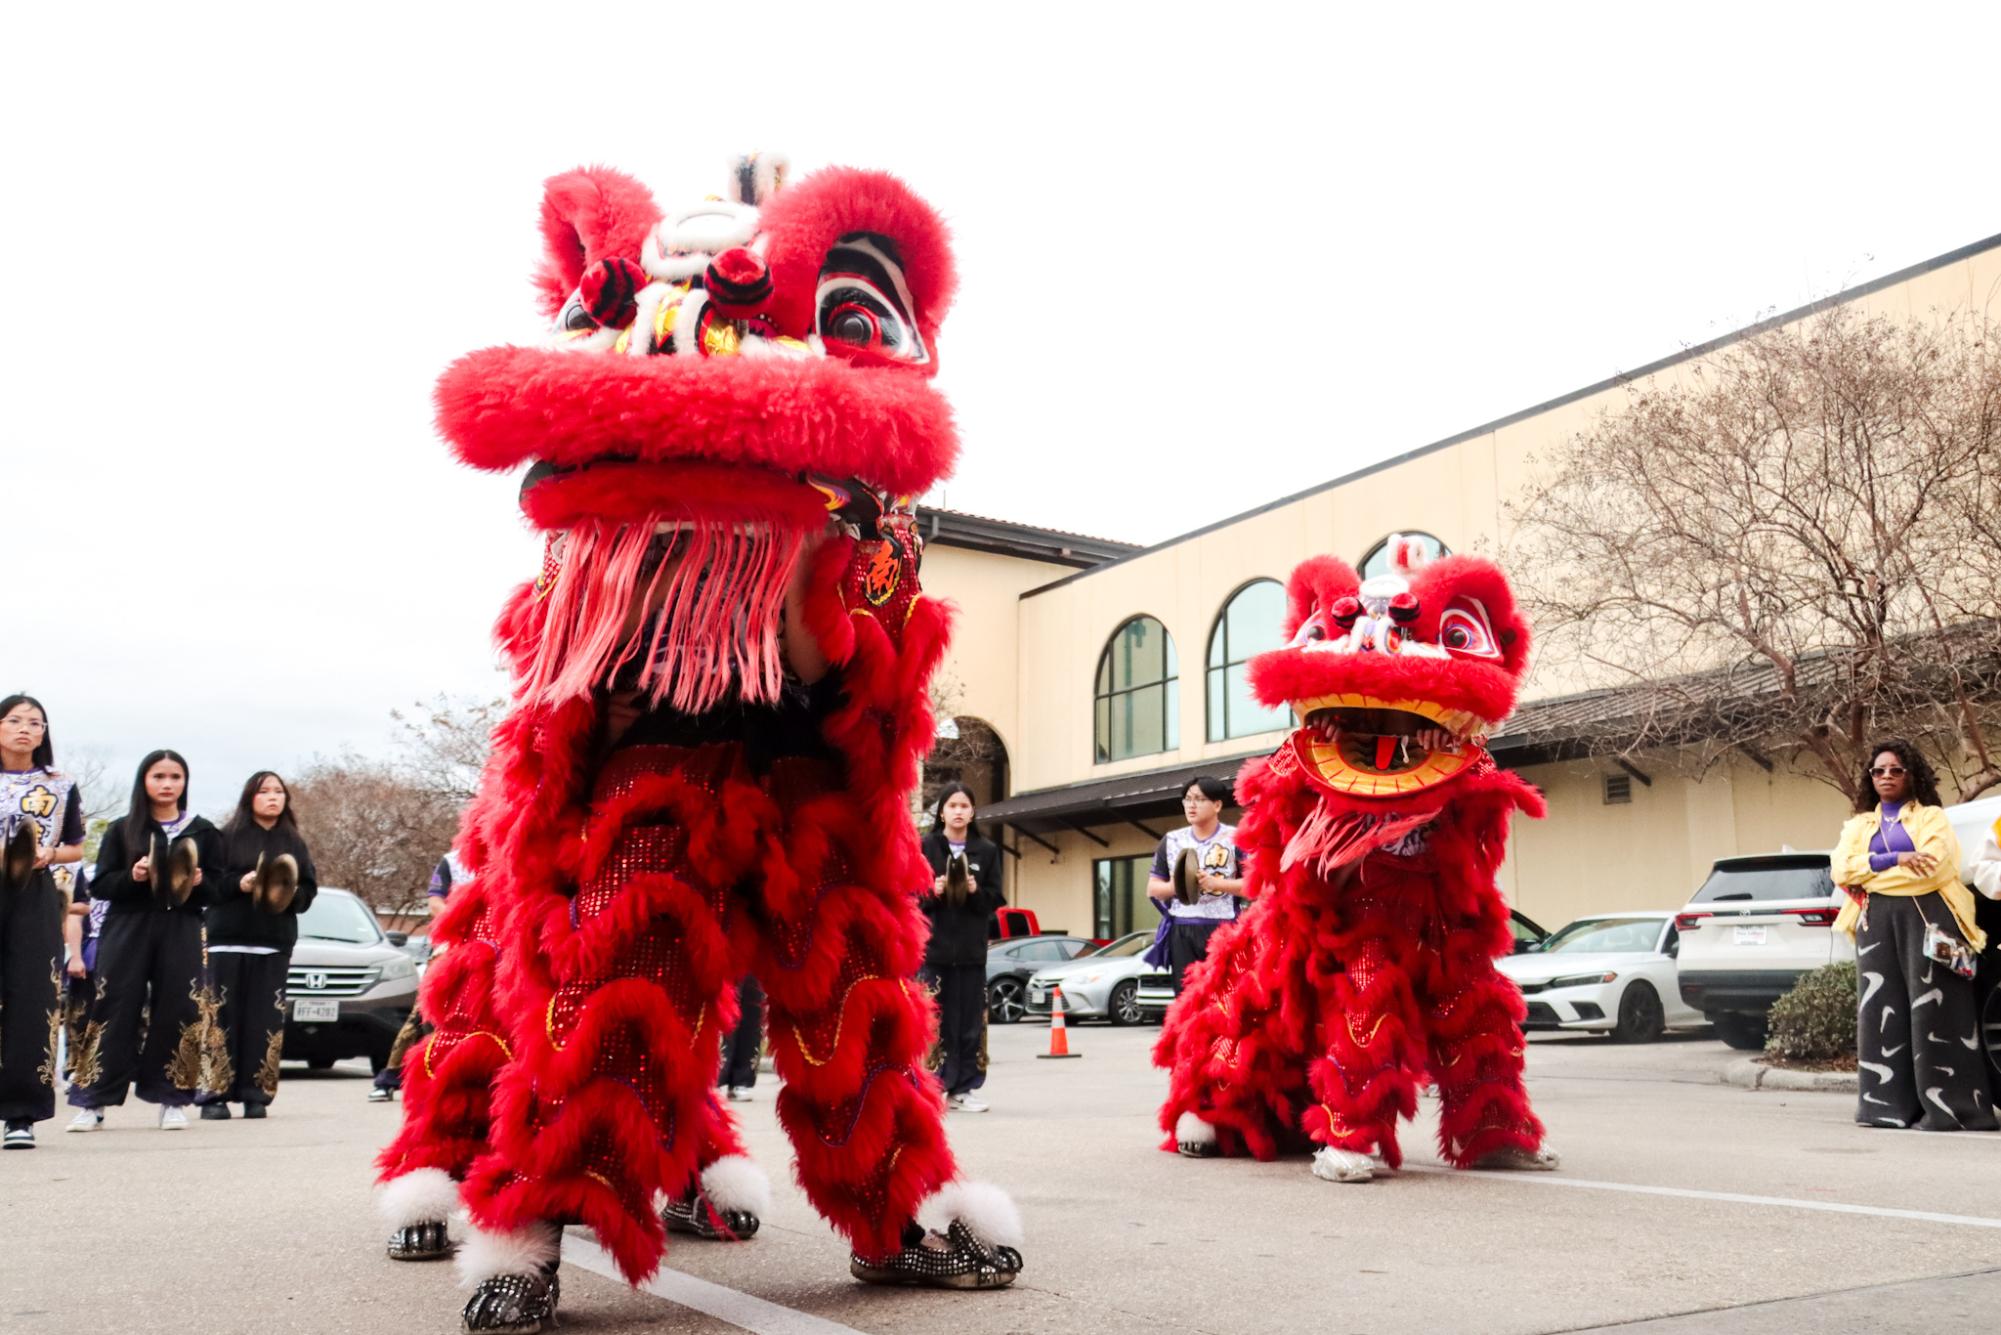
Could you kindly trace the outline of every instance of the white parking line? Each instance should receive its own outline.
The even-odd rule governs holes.
[[[644,1292],[713,1317],[759,1335],[865,1335],[850,1326],[796,1310],[680,1272],[662,1268],[640,1288]],[[570,1230],[563,1240],[563,1261],[618,1282],[625,1282],[608,1255],[592,1240]]]
[[[1559,1174],[1464,1170],[1435,1166],[1406,1164],[1402,1171],[1481,1178],[1524,1185],[1607,1191],[1897,1219],[1985,1229],[2001,1229],[2001,1218],[1953,1214],[1842,1203],[1577,1179]]]

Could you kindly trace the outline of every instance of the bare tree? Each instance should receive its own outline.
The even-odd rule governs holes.
[[[1872,741],[1889,729],[1911,733],[1956,774],[1966,797],[2001,782],[1995,731],[2001,688],[2001,362],[1990,326],[1970,316],[1893,323],[1839,309],[1756,335],[1684,369],[1629,388],[1624,405],[1532,466],[1536,480],[1512,511],[1511,561],[1544,643],[1543,665],[1628,689],[1631,710],[1596,740],[1605,750],[1676,747],[1706,766],[1728,747],[1764,748],[1847,792]]]
[[[494,728],[504,713],[504,701],[457,700],[441,695],[409,712],[391,711],[399,730],[397,756],[385,761],[352,755],[318,759],[294,784],[297,811],[323,883],[351,889],[382,914],[412,914],[423,908],[431,870],[455,840],[461,813],[476,791]]]

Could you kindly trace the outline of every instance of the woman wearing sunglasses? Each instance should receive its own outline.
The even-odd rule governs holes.
[[[1857,1029],[1861,1088],[1856,1121],[1865,1126],[1949,1131],[1997,1129],[1982,1059],[1973,972],[1986,940],[1976,923],[1974,899],[1960,879],[1957,839],[1942,809],[1934,770],[1910,742],[1897,738],[1878,744],[1859,779],[1854,816],[1847,822],[1831,859],[1832,875],[1850,897],[1834,925],[1855,938],[1861,987]]]

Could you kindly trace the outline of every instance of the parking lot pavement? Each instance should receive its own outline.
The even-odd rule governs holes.
[[[1027,1271],[1014,1290],[991,1295],[877,1290],[850,1281],[846,1251],[791,1185],[768,1074],[742,1112],[748,1144],[777,1180],[774,1213],[753,1243],[677,1243],[652,1293],[594,1274],[603,1261],[582,1237],[566,1250],[563,1330],[850,1335],[1150,1332],[1557,1332],[1611,1327],[1673,1335],[1714,1332],[1945,1331],[1988,1325],[2001,1295],[2001,1136],[1936,1136],[1855,1128],[1849,1095],[1757,1093],[1721,1085],[1717,1072],[1737,1055],[1700,1037],[1629,1049],[1596,1039],[1538,1036],[1528,1048],[1533,1095],[1566,1162],[1555,1175],[1454,1174],[1432,1153],[1429,1105],[1403,1140],[1412,1168],[1395,1180],[1340,1187],[1311,1178],[1305,1162],[1189,1161],[1161,1152],[1151,1118],[1165,1081],[1147,1062],[1154,1031],[1073,1026],[1074,1062],[1038,1062],[1048,1031],[1035,1024],[994,1029],[989,1114],[951,1116],[964,1169],[1010,1188],[1028,1221]],[[144,1106],[114,1110],[104,1133],[68,1137],[47,1123],[37,1152],[0,1156],[0,1328],[13,1335],[100,1330],[215,1335],[447,1335],[460,1300],[446,1267],[388,1263],[367,1199],[368,1159],[393,1130],[396,1107],[365,1104],[365,1073],[343,1069],[319,1077],[289,1070],[271,1119],[157,1132]]]

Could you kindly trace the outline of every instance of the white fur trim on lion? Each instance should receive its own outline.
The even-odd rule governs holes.
[[[446,1222],[460,1207],[459,1184],[444,1171],[436,1168],[422,1168],[413,1170],[378,1186],[375,1191],[375,1207],[382,1220],[394,1231],[422,1224]]]
[[[528,1275],[555,1262],[559,1255],[560,1233],[549,1225],[531,1225],[525,1228],[509,1232],[491,1232],[470,1227],[456,1257],[457,1276],[462,1287],[475,1287],[489,1278],[506,1275]]]
[[[744,1211],[763,1219],[768,1215],[771,1201],[771,1185],[768,1176],[755,1162],[742,1155],[730,1155],[717,1160],[701,1171],[701,1188],[711,1205],[720,1211]]]
[[[954,1220],[964,1223],[974,1236],[991,1246],[1022,1247],[1023,1229],[1018,1209],[1010,1197],[994,1184],[961,1180],[947,1183],[918,1207],[917,1220],[925,1228],[943,1233]]]
[[[1178,1144],[1212,1145],[1218,1142],[1216,1128],[1191,1111],[1185,1111],[1176,1119],[1175,1138]]]

